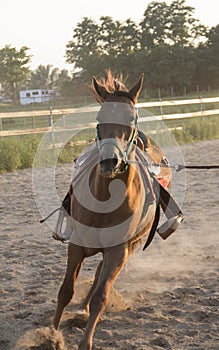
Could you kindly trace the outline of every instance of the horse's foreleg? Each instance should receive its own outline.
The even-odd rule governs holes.
[[[58,329],[61,317],[65,307],[66,307],[71,300],[73,296],[74,292],[74,287],[76,279],[78,275],[84,258],[83,249],[83,248],[70,243],[69,242],[68,251],[68,255],[67,268],[65,276],[64,281],[59,291],[58,298],[58,303],[55,315],[53,322],[55,329]]]
[[[100,273],[103,263],[103,261],[101,261],[98,266],[96,272],[94,281],[86,297],[80,306],[79,311],[80,312],[85,313],[89,313],[89,304],[92,296],[96,288],[99,278]]]
[[[95,290],[90,302],[90,316],[88,322],[82,341],[80,342],[79,349],[82,350],[92,350],[92,340],[96,325],[101,314],[104,310],[106,306],[109,293],[110,289],[122,268],[128,256],[128,248],[123,246],[117,246],[105,250],[102,269],[101,268],[99,279]]]

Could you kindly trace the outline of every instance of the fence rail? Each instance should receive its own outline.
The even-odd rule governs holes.
[[[66,130],[66,128],[60,128],[53,125],[53,116],[62,116],[70,114],[79,113],[86,113],[95,112],[99,111],[100,106],[88,106],[86,107],[75,108],[61,109],[53,109],[34,111],[13,112],[5,113],[0,113],[0,136],[14,136],[19,135],[40,133],[44,133],[48,131],[59,131]],[[160,107],[160,114],[146,117],[139,118],[139,122],[148,122],[158,120],[169,120],[189,118],[198,117],[202,117],[214,115],[219,115],[219,109],[203,110],[203,105],[211,103],[219,103],[219,97],[213,97],[211,98],[203,98],[195,99],[179,100],[159,101],[138,103],[135,107],[142,108]],[[7,118],[7,119],[16,118],[32,118],[32,122],[33,128],[29,128],[17,130],[3,130],[2,121]],[[192,104],[196,104],[200,105],[200,110],[196,112],[185,113],[165,114],[162,113],[162,107],[171,106],[188,105]],[[39,128],[35,127],[34,117],[44,117],[46,116],[48,117],[48,126]],[[75,124],[74,128],[70,128],[76,130],[78,129],[95,127],[96,123],[87,123],[85,124]]]

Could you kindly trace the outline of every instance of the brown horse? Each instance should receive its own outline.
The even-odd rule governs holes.
[[[54,320],[54,328],[58,328],[63,311],[73,296],[75,283],[83,261],[85,258],[101,252],[103,257],[97,269],[93,284],[81,308],[89,313],[88,323],[83,337],[79,346],[79,350],[92,349],[92,340],[96,325],[101,314],[105,308],[110,289],[115,281],[126,261],[129,254],[133,252],[137,242],[147,241],[155,218],[156,206],[154,199],[148,198],[150,192],[147,188],[152,188],[150,176],[144,181],[138,164],[132,161],[136,159],[137,129],[137,114],[135,105],[142,87],[143,74],[129,91],[128,90],[108,73],[107,81],[99,81],[94,78],[92,87],[97,99],[102,104],[97,117],[97,130],[96,147],[98,151],[98,160],[87,169],[71,194],[71,215],[73,222],[73,230],[68,249],[68,258],[66,275],[58,295],[58,303]],[[86,171],[90,174],[87,177],[89,185],[87,189],[82,180],[86,176]],[[88,200],[88,189],[90,192]]]

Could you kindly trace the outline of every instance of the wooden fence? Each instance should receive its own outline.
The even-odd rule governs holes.
[[[99,111],[100,106],[86,106],[88,107],[65,109],[54,109],[34,111],[12,112],[4,113],[0,113],[0,136],[6,136],[19,135],[39,133],[44,133],[48,131],[53,131],[51,132],[66,130],[64,126],[62,128],[54,126],[53,120],[54,116],[63,116],[71,114],[88,113],[95,112]],[[210,98],[203,98],[195,99],[179,100],[159,101],[138,103],[135,107],[142,108],[146,108],[159,107],[160,114],[151,116],[143,117],[139,118],[139,122],[148,122],[158,120],[167,120],[182,119],[196,117],[202,117],[215,115],[219,115],[219,109],[214,109],[204,110],[204,105],[206,104],[219,103],[219,97],[214,97]],[[27,128],[16,130],[4,130],[3,125],[4,119],[10,119],[13,118],[32,118],[32,128]],[[193,104],[199,105],[199,111],[193,112],[185,113],[163,114],[163,107],[170,106],[191,105]],[[48,126],[40,128],[35,127],[35,117],[45,117],[46,115],[48,118]],[[83,124],[75,124],[74,127],[71,127],[71,130],[77,130],[81,129],[94,127],[96,123],[87,122]]]

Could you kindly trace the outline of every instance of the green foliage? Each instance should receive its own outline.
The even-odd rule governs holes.
[[[29,84],[28,88],[33,89],[53,89],[55,85],[55,83],[58,79],[58,68],[52,68],[52,65],[48,65],[44,66],[43,65],[39,65],[36,70],[32,72],[30,77]]]
[[[98,36],[99,38],[98,26],[93,20],[86,17],[84,17],[81,23],[77,25],[74,31],[73,39],[67,45],[66,54],[67,62],[75,64],[75,67],[88,67],[92,62],[92,58],[95,57],[97,61],[99,57],[98,50]]]
[[[183,47],[190,46],[192,41],[198,41],[207,35],[205,26],[201,25],[198,20],[193,17],[194,8],[186,5],[186,0],[174,0],[168,6],[166,2],[156,1],[152,1],[148,6],[144,14],[143,20],[140,24],[141,28],[141,47],[144,49],[152,49],[159,45],[166,44],[170,46],[175,45],[179,45]]]
[[[206,118],[197,118],[193,120],[189,121],[185,121],[183,124],[183,129],[181,130],[177,130],[177,129],[172,131],[173,134],[179,144],[189,143],[212,139],[217,138],[219,138],[219,130],[218,117],[208,117]]]
[[[58,161],[61,163],[71,163],[83,150],[86,146],[84,145],[75,145],[71,146],[68,146],[63,149],[59,156]]]
[[[189,132],[191,135],[194,141],[199,141],[208,139],[212,138],[217,137],[218,132],[219,128],[218,123],[216,119],[212,121],[209,122],[207,119],[203,119],[201,118],[198,120],[194,120],[189,127]]]
[[[116,20],[108,16],[101,16],[99,22],[86,17],[74,28],[73,39],[66,45],[66,55],[68,63],[73,63],[75,68],[83,69],[85,82],[89,82],[93,75],[101,76],[105,75],[105,70],[110,68],[115,75],[122,73],[124,77],[130,77],[135,80],[141,73],[145,73],[145,86],[148,91],[159,88],[168,90],[173,85],[176,91],[181,91],[185,86],[194,90],[198,84],[207,88],[210,83],[214,88],[219,85],[218,52],[218,35],[219,31],[217,28],[209,30],[194,17],[194,8],[186,4],[186,0],[174,0],[169,5],[164,1],[151,1],[144,13],[143,20],[138,24],[129,19],[123,22]]]
[[[28,135],[27,136],[11,137],[4,137],[0,138],[0,173],[9,172],[19,169],[31,168],[33,164],[36,152],[40,142],[42,136]],[[58,160],[59,163],[69,163],[73,161],[82,151],[86,146],[89,141],[91,136],[91,132],[86,132],[80,137],[84,136],[87,142],[80,142],[80,140],[75,139],[67,145],[60,153],[60,149],[47,149],[42,153],[41,158],[38,162],[37,165],[47,166],[54,165],[54,158],[56,159],[59,153]]]
[[[117,20],[115,21],[109,16],[102,16],[100,19],[100,23],[96,23],[93,19],[83,18],[82,22],[77,25],[74,31],[73,38],[67,45],[66,52],[67,62],[72,63],[78,68],[84,68],[86,77],[89,81],[93,74],[97,72],[104,72],[104,70],[110,67],[115,73],[119,73],[122,66],[123,68],[123,73],[128,75],[128,70],[126,69],[128,62],[130,66],[130,56],[137,49],[138,43],[138,36],[137,25],[130,19],[128,19],[123,23]]]
[[[10,88],[11,96],[17,99],[16,92],[16,87],[18,83],[24,81],[27,77],[30,72],[30,70],[27,65],[31,61],[31,56],[27,54],[28,48],[24,46],[19,50],[15,48],[10,47],[10,45],[6,45],[4,48],[0,49],[0,82],[9,84]]]
[[[0,172],[12,171],[17,169],[21,169],[28,168],[32,166],[33,161],[38,145],[39,141],[39,137],[30,135],[22,137],[8,137],[0,138]]]
[[[13,138],[9,139],[3,138],[1,139],[0,140],[0,172],[11,171],[16,170],[14,169],[20,168],[21,164],[21,161],[19,151],[19,146],[20,146],[17,140]]]
[[[40,136],[34,136],[28,135],[24,137],[23,137],[22,141],[20,144],[20,154],[21,164],[20,168],[28,168],[32,166],[33,161],[35,154],[36,153],[40,138]]]
[[[32,71],[30,76],[28,80],[25,85],[30,89],[50,89],[60,91],[63,85],[67,82],[67,83],[72,81],[71,77],[69,75],[67,70],[63,69],[64,70],[60,70],[57,68],[53,68],[53,66],[51,65],[40,65],[33,71]]]

